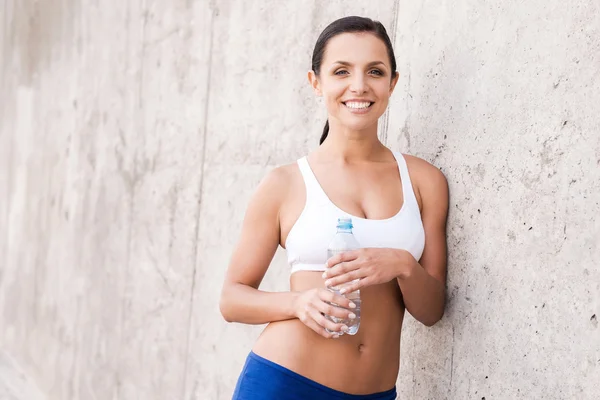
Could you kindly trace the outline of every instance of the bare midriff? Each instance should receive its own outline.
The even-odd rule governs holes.
[[[396,383],[399,367],[401,329],[405,310],[397,282],[394,280],[385,284],[368,287],[361,290],[361,319],[359,331],[353,336],[345,334],[336,339],[329,339],[319,335],[297,319],[275,322],[269,324],[260,336],[253,349],[256,354],[330,388],[352,394],[368,394],[390,390]],[[300,271],[293,274],[290,279],[290,287],[292,291],[301,291],[324,286],[324,282],[321,276],[322,272]]]

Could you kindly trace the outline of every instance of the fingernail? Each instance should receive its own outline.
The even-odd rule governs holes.
[[[335,334],[331,337],[334,339],[338,339],[340,335],[336,334]]]
[[[330,280],[326,280],[325,283],[326,286],[330,286],[331,285],[331,281]]]
[[[344,326],[341,327],[341,331],[346,332],[348,329],[348,327],[344,325]]]
[[[356,308],[356,304],[352,302],[349,304],[350,309],[351,308]]]
[[[346,293],[346,289],[341,289],[340,292],[340,294],[342,294]]]
[[[322,278],[326,278],[327,277],[327,273],[325,271],[322,275]]]
[[[353,313],[350,313],[348,316],[349,319],[355,319],[356,317],[357,316]]]

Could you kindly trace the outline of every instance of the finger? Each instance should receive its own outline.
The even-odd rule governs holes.
[[[355,314],[347,308],[340,307],[323,301],[323,302],[316,304],[315,307],[319,312],[328,316],[335,317],[342,319],[352,319],[357,318]]]
[[[328,278],[325,282],[325,287],[337,287],[341,285],[346,284],[354,280],[359,279],[365,277],[365,273],[359,269],[356,269],[351,271],[334,277]]]
[[[353,281],[343,286],[340,290],[340,294],[345,294],[354,292],[363,288],[370,285],[368,278],[364,278]]]
[[[358,258],[358,250],[349,250],[351,251],[346,251],[338,254],[334,256],[329,259],[328,260],[326,264],[328,268],[330,268],[340,263],[352,261]]]
[[[327,335],[324,337],[332,337],[340,334],[348,330],[348,327],[343,324],[339,323],[335,323],[327,318],[316,309],[311,309],[309,312],[313,320],[319,325],[323,332],[316,332],[318,333]],[[326,330],[328,330],[335,333],[331,333]]]
[[[328,332],[321,326],[311,317],[310,316],[305,324],[305,325],[311,329],[316,333],[321,336],[329,339],[330,338],[334,338],[339,337],[339,335]]]
[[[338,294],[326,289],[322,289],[324,290],[319,291],[319,296],[322,301],[333,303],[344,308],[348,308],[352,309],[356,308],[356,304],[355,304],[344,296]]]
[[[299,320],[308,327],[316,332],[316,333],[321,334],[319,325],[313,320],[311,312],[310,314],[311,306],[307,305],[305,307],[304,313],[303,313],[299,316]]]
[[[350,271],[358,269],[360,267],[358,263],[346,261],[344,261],[326,270],[323,274],[323,278],[328,278],[336,276],[341,275]]]
[[[341,254],[337,254],[333,256],[326,261],[326,267],[329,268],[330,268],[340,263],[341,261]]]

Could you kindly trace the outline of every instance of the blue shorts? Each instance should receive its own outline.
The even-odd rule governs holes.
[[[309,379],[252,352],[248,356],[236,386],[232,400],[355,400],[395,400],[397,395],[395,387],[387,391],[366,395],[352,395],[332,389]]]

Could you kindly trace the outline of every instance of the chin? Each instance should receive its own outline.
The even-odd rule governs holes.
[[[342,126],[347,129],[349,130],[356,131],[361,131],[366,130],[372,127],[377,125],[377,120],[373,121],[363,121],[359,122],[355,121],[342,121]]]

